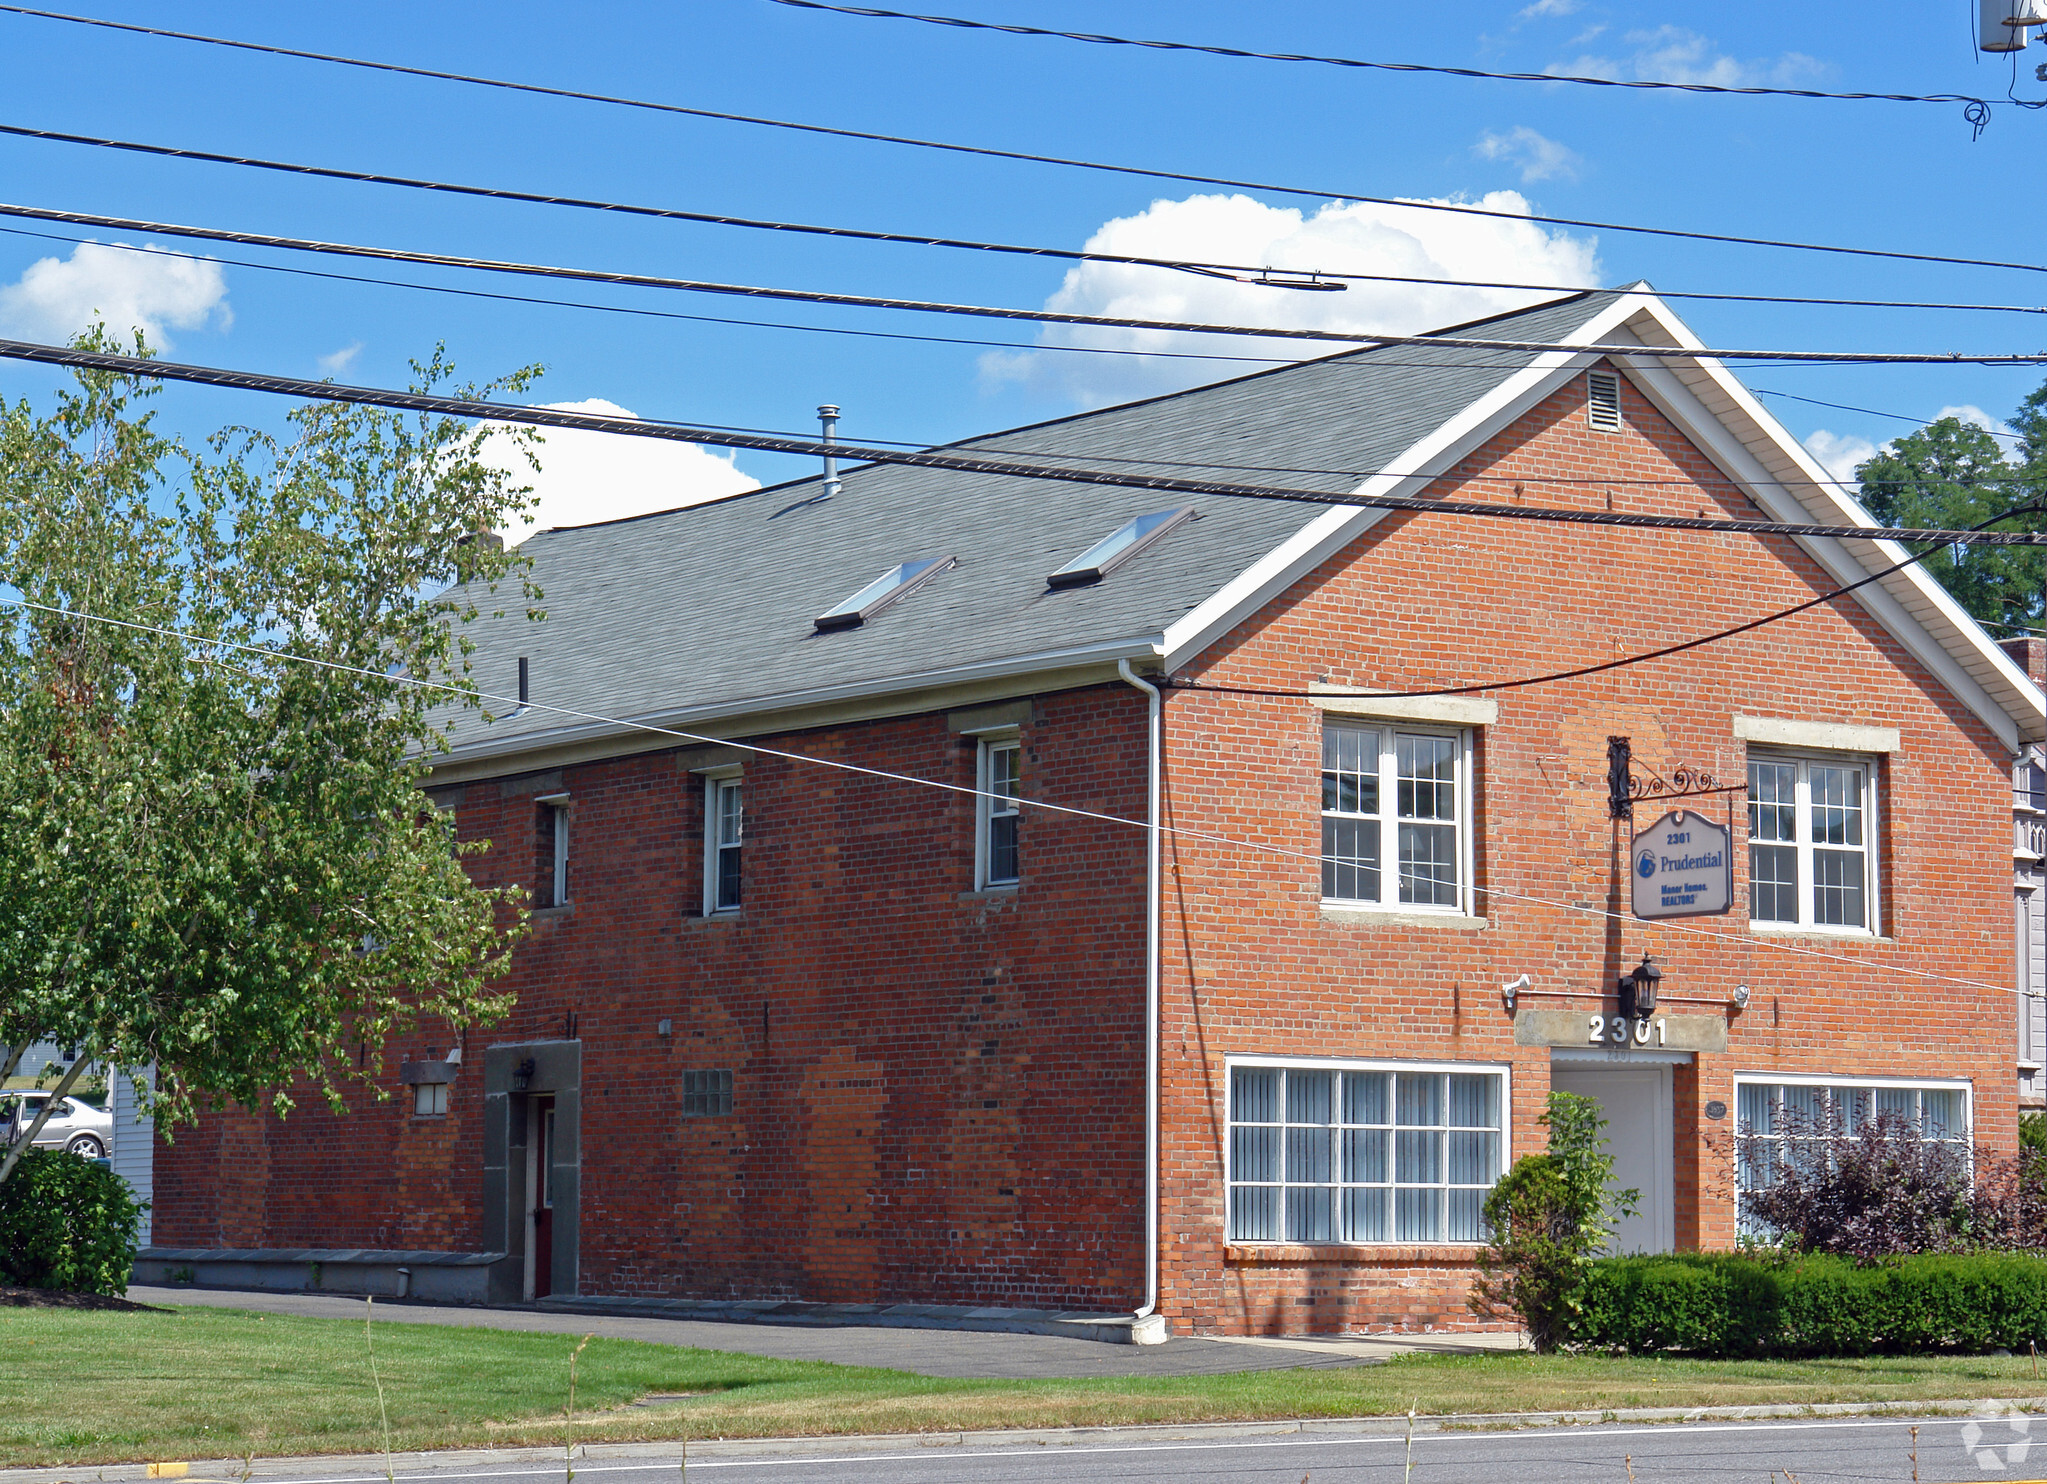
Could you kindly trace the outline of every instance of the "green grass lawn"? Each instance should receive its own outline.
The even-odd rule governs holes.
[[[1415,1356],[1355,1369],[1270,1371],[1214,1377],[1032,1381],[940,1380],[897,1372],[596,1338],[578,1361],[575,1437],[595,1441],[1397,1414],[1413,1406],[1429,1414],[1656,1406],[1936,1399],[2047,1393],[2029,1358],[1925,1357],[1813,1362],[1725,1362],[1527,1355]],[[383,1440],[362,1323],[193,1308],[154,1313],[5,1308],[0,1315],[0,1465],[37,1465],[378,1450]],[[377,1321],[373,1338],[394,1450],[564,1442],[571,1337]],[[683,1399],[634,1407],[649,1394],[679,1394]]]

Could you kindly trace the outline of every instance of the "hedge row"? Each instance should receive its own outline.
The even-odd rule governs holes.
[[[1692,1254],[1604,1259],[1593,1263],[1571,1339],[1582,1346],[1637,1352],[1675,1350],[1716,1357],[1856,1355],[1944,1350],[1982,1353],[1999,1347],[2022,1352],[2030,1341],[2047,1349],[2047,1256],[1999,1252],[1964,1255],[1915,1255],[1867,1267],[1841,1257],[1813,1256],[1785,1260],[1736,1254]]]

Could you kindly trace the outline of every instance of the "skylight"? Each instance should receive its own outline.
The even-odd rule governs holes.
[[[1092,584],[1194,515],[1193,506],[1183,507],[1144,515],[1131,520],[1050,575],[1046,581],[1053,590]]]
[[[814,620],[815,630],[825,632],[858,627],[941,571],[953,565],[957,558],[949,556],[903,563],[891,568],[854,594]]]

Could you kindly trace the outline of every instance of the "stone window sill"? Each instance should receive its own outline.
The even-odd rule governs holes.
[[[990,887],[959,893],[956,899],[960,904],[966,904],[1013,901],[1021,894],[1019,885],[1007,885]]]
[[[734,909],[708,914],[699,914],[682,919],[684,927],[700,930],[723,924],[736,924],[744,921],[744,910]]]
[[[1224,1249],[1225,1263],[1236,1265],[1295,1265],[1315,1263],[1348,1263],[1397,1266],[1436,1265],[1459,1267],[1475,1264],[1483,1248],[1474,1244],[1340,1244],[1230,1243]]]
[[[1318,907],[1322,921],[1345,926],[1396,927],[1418,927],[1457,931],[1484,931],[1490,926],[1487,918],[1453,913],[1434,913],[1406,911],[1324,902]]]
[[[553,921],[571,918],[575,913],[575,903],[571,901],[560,905],[533,909],[528,916],[535,921]]]

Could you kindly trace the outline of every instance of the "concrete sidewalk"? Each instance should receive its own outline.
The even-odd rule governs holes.
[[[435,1324],[547,1333],[586,1334],[779,1358],[890,1368],[934,1377],[1005,1379],[1206,1375],[1259,1370],[1341,1367],[1375,1363],[1395,1354],[1422,1352],[1467,1353],[1522,1347],[1521,1336],[1496,1334],[1319,1339],[1307,1338],[1212,1339],[1180,1336],[1152,1346],[1109,1345],[1084,1339],[1032,1334],[848,1326],[806,1327],[514,1308],[451,1307],[381,1299],[373,1310],[378,1322]],[[313,1317],[361,1319],[363,1300],[338,1295],[235,1291],[135,1285],[127,1291],[131,1301],[156,1305],[226,1308]]]

